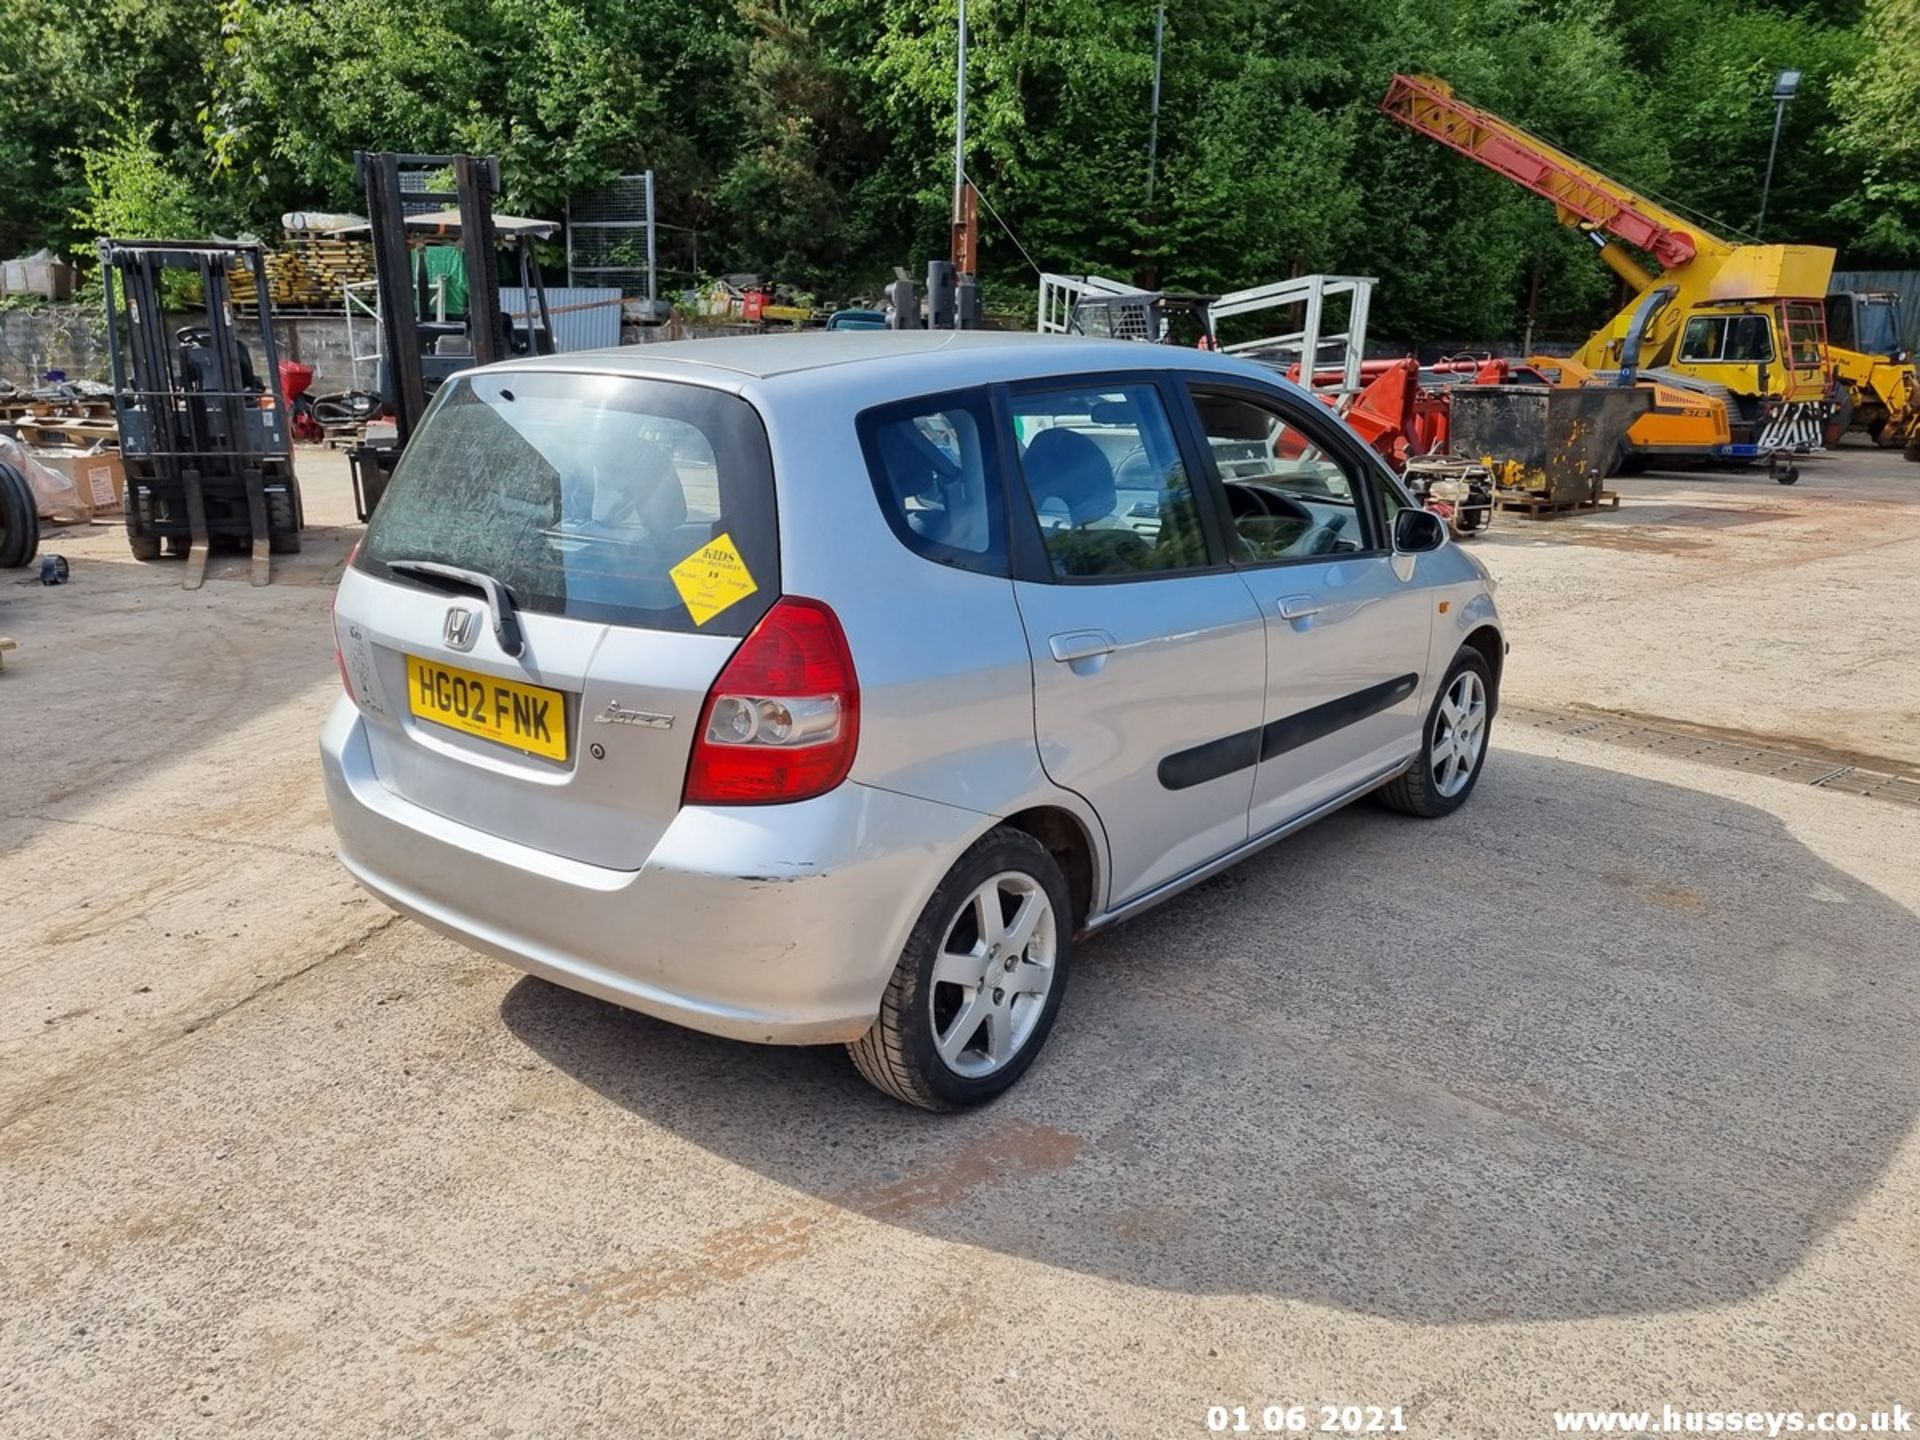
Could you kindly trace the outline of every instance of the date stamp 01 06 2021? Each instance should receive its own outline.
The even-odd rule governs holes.
[[[1403,1434],[1407,1429],[1403,1406],[1290,1404],[1258,1406],[1234,1405],[1210,1405],[1205,1417],[1207,1431],[1217,1433],[1322,1434],[1354,1436],[1374,1434]]]

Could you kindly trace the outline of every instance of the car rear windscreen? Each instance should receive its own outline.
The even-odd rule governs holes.
[[[397,561],[429,561],[479,572],[506,586],[517,605],[528,611],[670,631],[745,635],[777,598],[779,582],[774,484],[766,432],[752,406],[737,397],[699,386],[598,374],[499,370],[478,373],[444,385],[404,454],[367,530],[356,564],[366,572],[406,584],[418,581],[389,567]]]

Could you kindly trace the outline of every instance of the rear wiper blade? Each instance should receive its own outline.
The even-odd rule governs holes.
[[[450,583],[477,590],[485,596],[492,614],[493,632],[502,651],[511,657],[518,657],[524,652],[524,641],[518,618],[517,607],[508,588],[494,578],[478,571],[428,560],[399,559],[385,562],[388,570],[424,580]]]

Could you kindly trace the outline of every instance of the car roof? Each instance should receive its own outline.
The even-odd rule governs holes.
[[[858,366],[895,367],[922,357],[1001,359],[1017,370],[1051,371],[1172,368],[1222,368],[1209,352],[1104,339],[988,330],[820,331],[674,341],[568,353],[506,362],[514,369],[550,369],[641,376],[707,371],[710,379],[760,380],[835,367]]]

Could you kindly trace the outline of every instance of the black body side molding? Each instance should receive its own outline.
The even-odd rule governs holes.
[[[1168,790],[1180,790],[1219,778],[1310,743],[1389,708],[1416,692],[1420,676],[1406,674],[1255,728],[1239,732],[1163,757],[1156,770],[1159,781]]]

